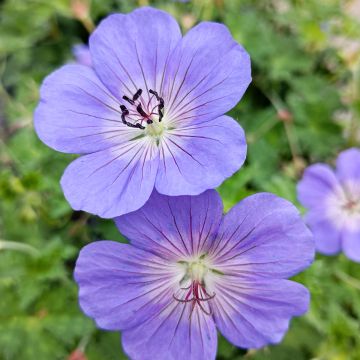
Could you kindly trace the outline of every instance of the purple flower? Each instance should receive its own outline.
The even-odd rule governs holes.
[[[81,65],[84,65],[90,67],[92,66],[92,63],[90,51],[88,46],[83,44],[76,44],[78,45],[74,45],[72,50],[77,63]]]
[[[309,293],[302,285],[286,279],[307,267],[313,261],[314,247],[311,234],[293,205],[275,195],[264,193],[251,196],[242,201],[224,216],[222,202],[216,191],[210,190],[198,196],[167,197],[154,192],[149,201],[139,210],[115,219],[119,230],[130,240],[131,244],[123,244],[111,241],[94,242],[81,250],[75,269],[75,278],[79,286],[80,306],[86,314],[94,319],[99,327],[109,330],[122,330],[122,341],[124,349],[131,359],[215,359],[217,344],[217,328],[231,343],[244,348],[258,348],[270,343],[279,343],[287,330],[291,316],[300,316],[308,310]]]
[[[355,261],[360,261],[360,150],[353,148],[340,153],[338,157],[335,172],[327,164],[314,164],[307,168],[302,179],[298,185],[298,197],[301,204],[309,210],[306,216],[306,220],[314,235],[317,250],[322,253],[328,255],[336,254],[342,249],[347,257]]]
[[[224,114],[237,104],[251,81],[249,56],[243,48],[234,41],[227,28],[221,24],[205,22],[193,28],[182,39],[178,24],[172,17],[163,11],[147,8],[141,8],[127,15],[120,14],[112,15],[102,21],[90,38],[90,49],[93,68],[76,65],[66,65],[46,78],[41,89],[41,100],[35,112],[35,128],[41,140],[58,151],[83,154],[67,168],[62,178],[61,183],[65,196],[75,210],[83,210],[109,218],[130,212],[139,208],[147,201],[155,187],[159,193],[170,195],[196,195],[219,185],[241,167],[246,155],[246,143],[243,131],[236,121]]]

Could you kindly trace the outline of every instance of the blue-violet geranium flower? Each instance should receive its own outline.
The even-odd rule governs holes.
[[[155,192],[142,209],[119,217],[115,221],[120,231],[130,240],[130,245],[111,241],[100,241],[87,245],[81,251],[75,267],[75,278],[79,286],[79,299],[81,307],[86,314],[94,319],[99,327],[108,330],[121,330],[123,347],[131,359],[181,360],[186,359],[202,360],[215,359],[217,347],[217,328],[231,343],[244,348],[256,348],[280,341],[288,328],[290,317],[302,315],[308,309],[309,293],[305,287],[288,279],[311,264],[314,254],[314,246],[312,236],[295,207],[287,201],[268,193],[257,194],[244,199],[224,216],[221,199],[215,190],[209,190],[198,196],[168,197]]]
[[[338,155],[335,172],[330,166],[320,163],[309,166],[305,171],[303,177],[298,185],[298,198],[302,205],[308,209],[306,216],[306,221],[313,233],[317,250],[321,253],[328,255],[335,254],[343,250],[346,256],[352,260],[360,262],[360,149],[352,148],[342,152]]]
[[[83,155],[69,165],[60,181],[66,198],[74,209],[87,211],[108,218],[135,211],[147,201],[155,187],[159,193],[170,195],[196,195],[210,188],[214,188],[240,168],[246,158],[246,142],[242,128],[232,118],[222,115],[237,104],[251,81],[250,60],[245,50],[234,40],[226,27],[218,23],[204,22],[191,29],[182,39],[179,27],[175,20],[165,12],[151,8],[140,8],[127,15],[119,14],[111,15],[103,20],[91,36],[89,42],[92,64],[92,68],[76,65],[66,65],[46,78],[41,88],[41,99],[35,113],[35,128],[40,139],[49,146],[59,151]]]

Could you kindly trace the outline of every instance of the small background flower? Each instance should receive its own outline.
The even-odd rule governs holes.
[[[353,260],[360,262],[360,150],[354,148],[342,152],[338,155],[335,172],[327,164],[315,164],[306,169],[302,179],[298,185],[298,196],[299,200],[308,210],[306,216],[306,220],[315,236],[317,250],[322,253],[329,255],[335,254],[343,250],[347,257]]]
[[[187,359],[206,360],[215,359],[217,350],[217,329],[234,345],[245,348],[259,348],[271,343],[279,343],[288,329],[290,317],[305,314],[309,305],[309,294],[306,288],[299,284],[285,279],[296,274],[310,265],[314,255],[313,239],[295,207],[287,201],[267,193],[257,194],[244,199],[224,216],[221,199],[213,189],[194,197],[168,197],[154,193],[144,207],[137,211],[116,219],[117,227],[130,241],[130,246],[109,241],[94,242],[82,250],[76,263],[75,278],[79,286],[79,301],[84,312],[95,320],[98,326],[107,330],[122,330],[122,343],[125,351],[131,359]]]

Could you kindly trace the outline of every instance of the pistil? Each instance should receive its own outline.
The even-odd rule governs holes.
[[[180,287],[180,289],[185,291],[182,298],[177,297],[173,294],[174,299],[179,302],[184,303],[191,303],[190,318],[196,305],[198,305],[201,311],[208,315],[212,314],[210,306],[209,305],[209,310],[205,309],[204,302],[208,302],[214,298],[216,294],[214,293],[210,295],[206,288],[206,278],[210,270],[207,265],[204,261],[204,256],[201,256],[197,261],[189,262],[184,261],[178,262],[186,266],[184,278],[180,282],[180,284],[186,282],[190,280],[190,285],[186,287]]]

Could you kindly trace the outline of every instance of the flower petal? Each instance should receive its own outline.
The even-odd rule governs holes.
[[[206,315],[196,306],[192,314],[190,314],[191,305],[173,301],[164,309],[156,313],[146,322],[136,327],[124,331],[122,335],[123,348],[130,358],[136,360],[181,360],[185,359],[194,360],[208,360],[215,359],[217,346],[217,334],[214,322],[211,316]]]
[[[289,202],[272,194],[264,193],[259,193],[243,200],[225,215],[219,229],[218,235],[209,254],[213,259],[214,267],[226,274],[236,276],[249,272],[254,272],[265,277],[278,277],[285,278],[296,274],[311,264],[314,256],[314,244],[312,235],[302,220],[297,209]]]
[[[218,288],[212,307],[216,324],[219,330],[229,341],[237,346],[244,348],[258,348],[271,343],[279,343],[288,329],[290,317],[301,315],[307,311],[309,303],[309,294],[307,289],[298,283],[282,279],[278,280],[255,279],[247,280],[233,278],[223,282]]]
[[[181,33],[179,27],[174,18],[163,11],[145,7],[134,11],[127,15],[119,14],[111,15],[101,22],[89,39],[90,49],[95,70],[103,82],[115,96],[120,98],[124,95],[131,96],[140,88],[146,92],[150,89],[157,90],[162,86],[164,73],[168,63],[170,54],[175,46],[181,38]]]
[[[158,149],[154,143],[145,137],[105,150],[80,157],[71,163],[64,172],[61,182],[65,197],[74,209],[87,211],[105,218],[113,218],[122,214],[139,209],[148,199],[154,187],[155,178],[158,166]]]
[[[350,259],[357,262],[360,262],[360,231],[354,231],[344,230],[342,234],[342,238],[343,248],[344,254]]]
[[[336,168],[336,173],[341,182],[345,183],[352,180],[356,180],[360,181],[360,150],[356,148],[352,148],[347,150],[340,153],[337,159]]]
[[[341,232],[339,228],[329,219],[324,211],[311,210],[306,216],[306,222],[309,226],[314,236],[316,250],[321,253],[327,255],[332,255],[336,254],[341,251]]]
[[[318,163],[310,166],[305,170],[302,180],[298,184],[297,188],[298,198],[301,204],[306,207],[310,208],[317,207],[323,207],[330,192],[339,191],[340,185],[332,169],[327,165]]]
[[[132,246],[111,241],[99,241],[88,245],[83,248],[76,263],[74,277],[79,286],[79,297],[80,305],[85,314],[93,318],[99,327],[109,330],[122,330],[142,323],[154,313],[165,306],[172,297],[172,285],[176,279],[172,272],[171,265],[164,260],[148,252],[143,251]]]
[[[40,139],[49,146],[59,151],[70,153],[89,153],[105,149],[115,144],[121,144],[139,135],[140,129],[132,129],[122,124],[119,103],[104,86],[91,68],[80,65],[66,65],[53,73],[45,79],[40,92],[41,100],[35,112],[34,120],[35,124],[35,129]]]
[[[243,95],[251,81],[251,71],[249,55],[232,37],[227,27],[221,24],[208,22],[203,22],[190,30],[177,46],[172,55],[166,73],[164,90],[162,94],[165,100],[165,115],[175,123],[201,123],[206,120],[213,119],[224,114],[236,105]]]
[[[160,156],[159,171],[156,180],[156,188],[160,193],[173,196],[176,195],[196,195],[208,189],[214,188],[218,186],[241,167],[245,160],[247,147],[244,132],[237,122],[227,116],[222,116],[218,118],[201,125],[195,125],[168,131],[160,143]]]
[[[210,190],[196,197],[185,196],[179,197],[168,197],[159,194],[155,191],[151,196],[147,203],[138,211],[118,217],[115,221],[121,233],[129,239],[133,245],[141,248],[146,249],[166,258],[178,260],[185,257],[204,253],[211,245],[215,237],[221,220],[223,208],[221,199],[215,190]]]

